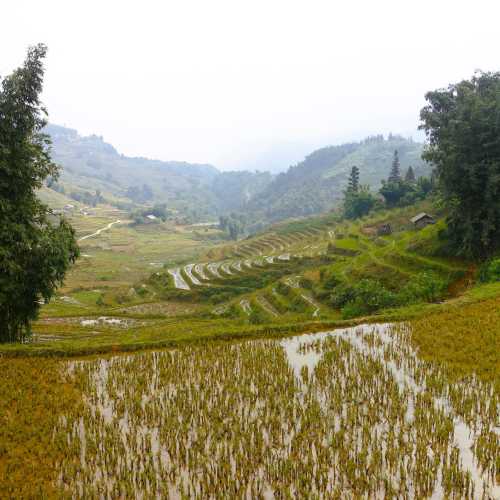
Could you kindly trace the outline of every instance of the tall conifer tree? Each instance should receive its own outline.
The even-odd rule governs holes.
[[[357,193],[359,189],[359,169],[357,166],[353,166],[349,177],[348,188],[347,187],[348,192],[355,193]]]
[[[408,168],[408,169],[405,176],[405,181],[412,184],[416,182],[416,177],[413,169],[411,165]]]
[[[400,164],[398,152],[399,151],[395,150],[390,174],[388,180],[389,183],[394,183],[401,182]]]

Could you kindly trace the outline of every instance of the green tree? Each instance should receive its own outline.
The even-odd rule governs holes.
[[[396,183],[401,182],[400,164],[398,151],[396,150],[395,149],[394,153],[392,165],[390,174],[388,180],[389,183]]]
[[[236,240],[243,230],[240,222],[236,220],[230,220],[229,224],[228,225],[228,231],[231,239]]]
[[[37,317],[41,302],[48,301],[62,281],[69,266],[77,257],[79,253],[72,228],[63,219],[57,224],[51,224],[49,220],[50,210],[36,197],[36,190],[42,187],[47,177],[58,178],[58,167],[51,161],[49,152],[50,140],[42,131],[46,123],[46,112],[40,102],[44,72],[42,61],[46,54],[46,47],[40,44],[29,49],[24,65],[2,81],[0,91],[0,335],[0,341],[17,341],[26,339],[31,333],[30,322]]]
[[[356,219],[368,214],[376,205],[377,201],[370,191],[368,186],[361,186],[357,192],[348,191],[345,193],[344,204],[344,217],[351,219]]]
[[[475,257],[484,257],[500,247],[500,73],[490,73],[478,72],[472,78],[426,94],[427,105],[422,109],[420,115],[422,122],[421,129],[425,130],[429,143],[422,157],[434,165],[440,194],[448,209],[448,234],[452,245],[459,254]]]
[[[355,193],[358,192],[359,186],[359,173],[360,175],[359,169],[357,166],[353,166],[351,170],[351,172],[349,178],[347,191],[351,193]]]
[[[382,181],[382,186],[379,191],[382,196],[383,196],[388,207],[394,207],[398,205],[407,192],[407,185],[401,181],[395,182],[386,181]]]
[[[405,182],[412,184],[416,182],[416,177],[413,169],[411,165],[410,165],[405,175]]]

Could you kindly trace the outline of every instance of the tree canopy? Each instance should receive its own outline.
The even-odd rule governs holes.
[[[401,181],[400,164],[399,155],[397,150],[395,150],[390,174],[388,180],[388,182],[392,183],[396,183]]]
[[[349,177],[348,186],[347,191],[353,193],[358,192],[359,188],[359,173],[360,175],[359,169],[357,166],[353,166]]]
[[[434,164],[440,192],[448,210],[448,231],[451,242],[461,255],[476,257],[484,257],[500,247],[500,73],[490,73],[478,72],[472,78],[426,94],[427,105],[421,110],[422,129],[426,132],[429,144],[422,157]]]
[[[368,214],[375,206],[377,202],[376,198],[371,193],[368,185],[359,185],[360,170],[357,166],[353,166],[349,177],[347,189],[344,192],[344,201],[343,205],[345,218],[356,219]]]
[[[61,283],[70,264],[75,261],[79,253],[73,230],[66,221],[62,220],[55,224],[49,222],[50,210],[37,198],[36,190],[41,188],[46,178],[58,179],[58,168],[50,159],[50,140],[41,132],[46,123],[46,112],[40,101],[44,71],[42,62],[46,54],[46,47],[41,44],[29,49],[24,65],[1,81],[0,96],[0,320],[0,341],[24,340],[30,333],[30,321],[36,318],[41,302],[49,300]]]

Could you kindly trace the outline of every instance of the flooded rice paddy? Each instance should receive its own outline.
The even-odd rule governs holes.
[[[499,498],[499,399],[492,386],[470,377],[459,382],[449,382],[436,366],[420,360],[411,346],[407,326],[378,325],[307,335],[280,340],[260,340],[234,344],[223,343],[68,363],[68,375],[80,385],[85,395],[84,413],[61,416],[58,431],[64,431],[70,448],[79,459],[61,463],[59,486],[84,497],[249,498],[412,498],[416,497]]]

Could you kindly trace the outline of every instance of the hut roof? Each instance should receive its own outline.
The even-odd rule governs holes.
[[[416,223],[423,219],[428,218],[433,220],[433,217],[430,215],[424,212],[417,215],[410,219],[412,223]]]

